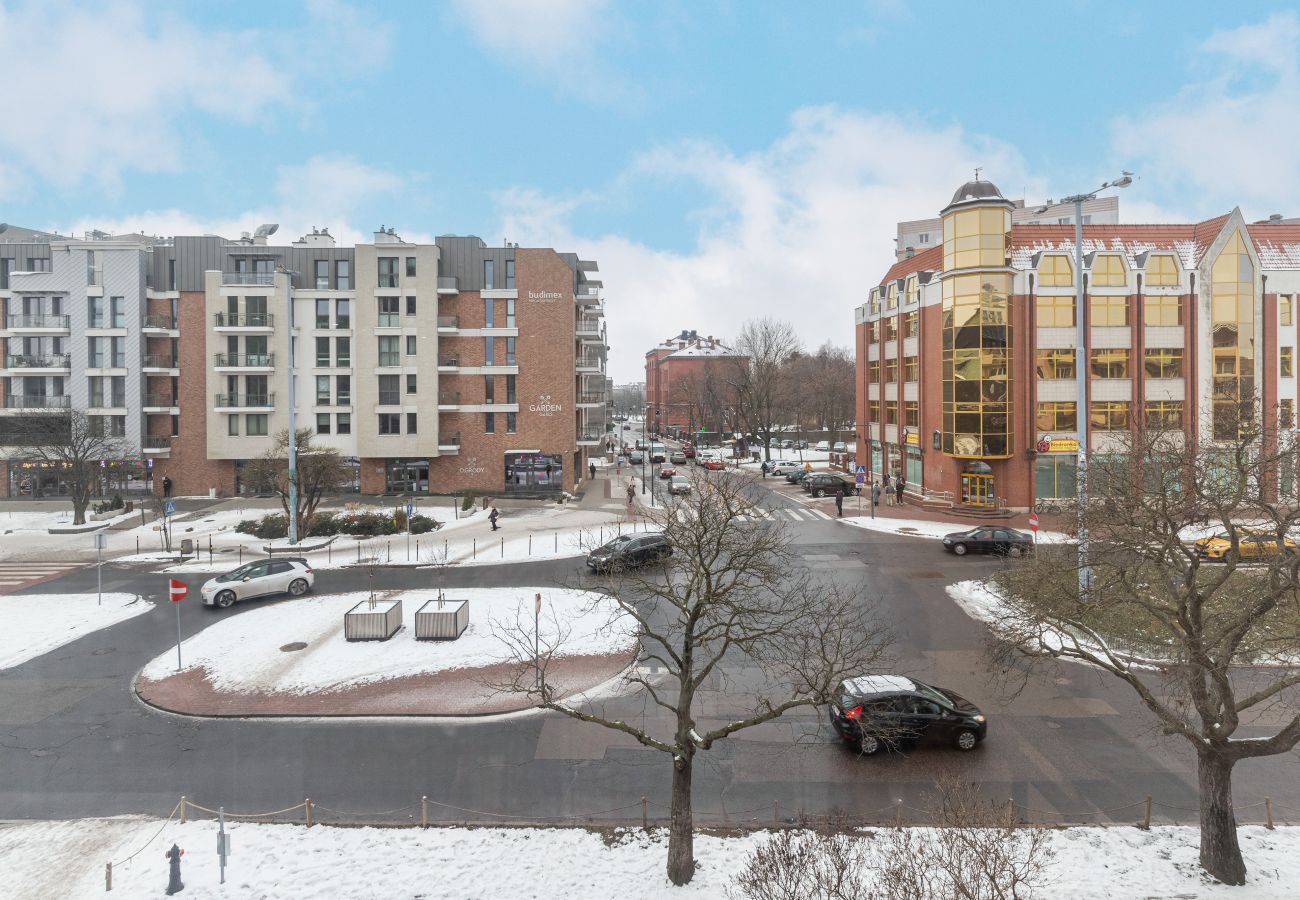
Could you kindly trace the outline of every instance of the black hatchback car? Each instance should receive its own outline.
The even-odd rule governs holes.
[[[1034,548],[1033,538],[1028,535],[1003,526],[981,526],[968,531],[951,533],[943,537],[944,548],[959,556],[969,553],[985,553],[1018,557],[1032,552]]]
[[[854,476],[833,472],[814,472],[804,477],[800,482],[800,486],[814,497],[820,497],[825,494],[834,496],[839,489],[847,496],[852,496],[859,490]]]
[[[864,755],[874,755],[885,749],[906,749],[925,739],[939,740],[965,752],[975,749],[987,736],[987,721],[978,708],[951,690],[929,686],[906,676],[890,675],[865,675],[844,681],[837,688],[829,710],[832,726],[843,741],[853,745]]]
[[[661,561],[672,555],[672,548],[666,536],[661,533],[636,534],[620,535],[590,552],[587,557],[587,567],[594,572],[619,571]]]

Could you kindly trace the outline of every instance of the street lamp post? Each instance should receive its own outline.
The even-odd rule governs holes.
[[[294,329],[294,307],[292,279],[297,272],[282,267],[279,271],[286,276],[287,289],[288,371],[288,450],[288,542],[292,545],[299,542],[298,525],[296,515],[298,489],[297,482],[296,402],[295,392]]]
[[[1093,583],[1093,575],[1090,563],[1090,544],[1087,517],[1089,500],[1088,487],[1089,417],[1088,400],[1087,332],[1083,275],[1082,226],[1082,208],[1085,201],[1095,199],[1100,192],[1109,188],[1125,188],[1132,183],[1131,173],[1124,171],[1119,179],[1106,182],[1092,192],[1064,197],[1061,202],[1074,204],[1074,234],[1075,254],[1074,265],[1076,340],[1076,417],[1077,443],[1076,494],[1078,545],[1078,588],[1080,601],[1089,601]],[[1036,212],[1044,211],[1047,207],[1039,207]]]

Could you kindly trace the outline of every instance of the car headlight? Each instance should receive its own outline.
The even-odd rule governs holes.
[[[982,714],[978,714],[973,717],[975,721],[981,723],[985,722],[985,716]]]

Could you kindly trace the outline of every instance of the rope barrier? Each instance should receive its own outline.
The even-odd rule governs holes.
[[[411,804],[407,806],[384,811],[371,813],[367,812],[352,812],[328,807],[314,803],[313,806],[315,811],[325,811],[332,812],[341,816],[357,818],[370,818],[388,815],[418,808],[420,804]]]
[[[142,852],[159,837],[175,816],[182,803],[178,802],[167,819],[153,836],[134,853],[119,862],[111,863],[110,866],[120,866],[129,862]]]
[[[270,812],[250,813],[238,813],[227,811],[223,814],[229,818],[259,818],[285,814],[305,807],[307,803],[303,802],[284,809]],[[219,811],[208,808],[187,800],[186,803],[187,808],[198,809],[213,815],[220,815]]]

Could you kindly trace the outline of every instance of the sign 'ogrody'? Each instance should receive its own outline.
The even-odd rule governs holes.
[[[486,471],[485,467],[478,463],[476,457],[469,457],[459,469],[459,473],[465,475],[477,475],[482,474]]]
[[[556,302],[562,299],[562,295],[560,292],[540,291],[536,291],[528,290],[526,299],[531,302]]]
[[[541,416],[549,416],[562,411],[562,405],[558,403],[553,402],[550,395],[544,394],[539,397],[537,402],[529,405],[529,411],[536,413]]]

